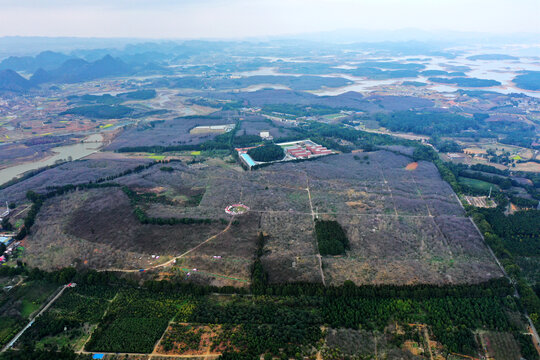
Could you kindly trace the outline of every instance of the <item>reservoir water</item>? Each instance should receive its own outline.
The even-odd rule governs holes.
[[[101,134],[93,134],[86,138],[80,143],[52,148],[53,155],[42,159],[13,166],[0,170],[0,185],[20,176],[26,172],[55,164],[56,161],[63,160],[67,160],[69,156],[74,160],[80,159],[98,151],[102,145],[103,138]]]

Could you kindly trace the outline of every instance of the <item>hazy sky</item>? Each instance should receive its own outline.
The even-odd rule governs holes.
[[[37,0],[0,0],[0,36],[14,35],[70,36],[125,37],[143,37],[154,38],[243,37],[294,34],[343,29],[391,30],[405,28],[415,28],[427,30],[450,30],[501,33],[526,32],[540,33],[540,0],[227,0]]]

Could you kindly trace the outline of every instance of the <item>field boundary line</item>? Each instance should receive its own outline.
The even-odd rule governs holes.
[[[150,360],[152,359],[154,355],[158,355],[157,350],[162,340],[165,336],[168,330],[172,323],[174,318],[168,322],[166,327],[161,336],[156,342],[152,351],[149,355],[148,360]]]
[[[377,165],[377,166],[379,169],[385,185],[390,195],[390,197],[392,201],[394,211],[396,216],[398,216],[399,215],[397,210],[395,201],[394,199],[392,190],[388,183],[388,182],[384,174],[384,172],[382,168],[378,162]]]

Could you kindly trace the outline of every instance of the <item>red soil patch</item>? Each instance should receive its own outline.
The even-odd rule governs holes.
[[[417,169],[418,165],[418,163],[416,162],[411,162],[413,163],[409,163],[405,168],[405,169],[410,171],[415,170]]]

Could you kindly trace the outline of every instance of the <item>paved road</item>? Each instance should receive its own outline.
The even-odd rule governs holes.
[[[64,291],[67,287],[65,284],[64,286],[62,286],[57,294],[40,310],[38,314],[34,316],[24,328],[18,333],[15,336],[0,352],[4,352],[13,346],[16,342],[30,326],[34,323],[35,319],[39,317],[41,315],[62,295]]]

